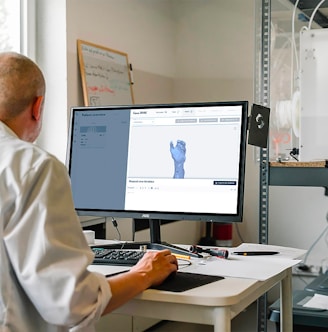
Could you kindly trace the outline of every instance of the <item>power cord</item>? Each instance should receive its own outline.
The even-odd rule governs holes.
[[[241,234],[238,223],[237,222],[235,226],[237,233],[237,234],[242,244],[243,243],[245,242]]]
[[[299,150],[298,148],[294,148],[289,152],[291,153],[289,153],[291,157],[297,161],[299,160],[297,159],[299,158],[295,157],[299,155]]]
[[[315,246],[319,241],[326,233],[328,230],[328,225],[327,225],[324,230],[314,242],[310,247],[307,252],[305,256],[303,261],[303,265],[307,266],[306,265],[306,262],[308,258],[309,255]],[[327,215],[327,221],[328,219],[328,213]]]
[[[188,266],[192,265],[192,263],[189,259],[185,259],[179,258],[176,260],[178,261],[178,265],[179,269],[182,269],[187,267]]]
[[[135,241],[136,229],[136,224],[135,219],[132,219],[132,241]]]
[[[118,240],[121,241],[121,235],[118,228],[118,224],[115,218],[112,217],[112,223],[118,234]]]
[[[308,26],[309,31],[311,28],[312,23],[314,19],[316,13],[320,7],[325,1],[326,0],[321,0],[317,5],[313,11],[310,18]]]

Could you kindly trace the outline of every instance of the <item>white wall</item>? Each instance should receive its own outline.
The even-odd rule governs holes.
[[[72,0],[67,2],[67,40],[68,62],[68,86],[69,92],[68,101],[69,105],[82,104],[80,76],[77,59],[76,40],[81,39],[129,54],[128,59],[133,65],[135,72],[141,71],[150,73],[158,76],[173,77],[175,72],[174,35],[175,26],[170,14],[171,10],[170,1],[166,0],[157,1],[147,0],[132,1],[128,0]],[[136,87],[139,83],[137,73],[134,77]]]
[[[269,234],[270,242],[280,245],[309,249],[322,233],[327,226],[328,197],[324,195],[324,188],[300,187],[270,187],[269,198],[270,196],[269,207],[269,211],[270,229]],[[313,249],[309,255],[307,262],[311,265],[321,265],[323,259],[327,259],[327,233]]]
[[[241,79],[252,80],[254,35],[254,4],[252,0],[231,0],[233,1],[215,0],[204,1],[196,0],[174,1],[174,14],[177,26],[176,33],[176,42],[177,66],[176,77],[181,78],[205,78],[235,80],[239,81]],[[235,91],[235,98],[244,91]]]
[[[46,111],[43,116],[43,129],[37,143],[57,156],[60,160],[64,161],[66,153],[67,129],[67,77],[66,32],[66,0],[54,0],[42,1],[36,0],[36,30],[36,59],[44,73],[46,80],[46,86],[47,92],[45,102],[45,107]]]
[[[76,40],[81,39],[127,53],[134,68],[134,94],[136,103],[149,102],[236,100],[248,100],[252,102],[253,94],[254,0],[209,0],[205,2],[198,0],[162,0],[158,1],[148,0],[62,0],[55,6],[56,0],[43,1],[37,0],[39,4],[39,29],[44,29],[43,36],[49,35],[51,40],[67,44],[58,48],[58,52],[48,53],[49,42],[39,45],[45,67],[47,80],[60,85],[60,90],[56,91],[53,85],[48,93],[57,99],[47,105],[47,112],[52,115],[65,113],[71,106],[83,104],[82,92],[76,46]],[[249,147],[247,161],[245,212],[244,223],[239,226],[247,242],[257,241],[258,203],[258,167],[253,160],[253,148]],[[66,25],[56,26],[50,14],[54,9],[54,17],[65,2],[67,8],[61,8],[60,22],[66,17]],[[56,120],[45,126],[45,130],[58,125],[65,131],[67,127],[67,117],[61,116],[55,126]],[[59,141],[49,144],[47,139],[41,142],[49,150],[53,143],[58,145],[58,152],[66,148],[66,143]],[[66,73],[57,72],[57,68],[52,65],[62,59],[61,68],[65,67]],[[61,82],[56,81],[56,76],[61,76]],[[192,223],[198,232],[199,225]],[[54,106],[56,102],[61,102],[60,106]],[[61,138],[67,139],[61,132]]]
[[[67,109],[74,105],[82,105],[82,93],[76,49],[76,39],[80,38],[128,53],[130,61],[134,64],[136,84],[134,88],[136,102],[154,102],[188,100],[245,99],[252,102],[253,90],[254,30],[254,0],[248,0],[94,0],[36,0],[38,11],[37,29],[38,59],[46,75],[48,86],[47,92],[45,126],[39,143],[63,160],[66,148],[67,116]],[[312,245],[326,226],[327,200],[322,188],[278,187],[270,187],[269,196],[269,242],[273,244],[298,247],[306,249]],[[244,222],[238,226],[245,242],[256,242],[258,238],[258,220],[259,166],[254,161],[253,148],[249,146],[247,157],[245,208]],[[327,243],[322,238],[309,257],[309,264],[319,264],[327,255]],[[110,236],[116,236],[114,229]]]

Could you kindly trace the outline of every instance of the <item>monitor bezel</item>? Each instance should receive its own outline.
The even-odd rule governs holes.
[[[75,112],[90,110],[96,110],[94,111],[105,110],[154,108],[187,107],[214,106],[242,106],[241,123],[241,130],[239,166],[238,201],[237,210],[235,214],[210,213],[170,212],[164,211],[147,211],[100,209],[76,208],[76,212],[80,216],[111,217],[118,218],[149,219],[147,220],[189,220],[211,222],[222,222],[227,223],[243,221],[244,197],[245,184],[247,135],[248,123],[248,101],[219,101],[215,102],[203,102],[181,103],[142,104],[124,105],[90,106],[74,106],[70,109],[68,138],[67,142],[66,165],[70,176],[70,158],[72,150],[71,142],[72,136],[72,126],[74,119]]]

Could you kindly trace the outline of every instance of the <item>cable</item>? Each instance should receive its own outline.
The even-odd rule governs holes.
[[[327,258],[323,258],[321,261],[321,273],[326,273],[328,270],[328,256]],[[325,238],[325,242],[327,247],[328,247],[328,233],[327,231]],[[328,220],[328,214],[327,216],[327,222]]]
[[[310,283],[309,282],[299,275],[296,275],[300,281],[304,283],[305,287],[306,286]]]
[[[292,52],[295,56],[296,64],[296,68],[298,74],[299,72],[299,66],[298,61],[296,44],[295,39],[295,20],[296,12],[298,5],[298,4],[300,0],[297,0],[295,3],[293,10],[292,21]],[[292,62],[292,69],[291,71],[293,75],[293,61]],[[293,57],[291,58],[293,59]],[[293,89],[292,90],[293,92]]]
[[[321,273],[326,273],[328,270],[328,257],[326,257],[321,260]],[[327,247],[328,247],[328,233],[327,231],[325,238],[325,242]],[[328,213],[326,217],[326,218],[328,222]]]
[[[245,242],[240,232],[238,223],[237,222],[235,226],[237,233],[237,234],[241,242],[244,243]]]
[[[112,217],[112,223],[118,234],[118,238],[119,236],[118,240],[121,241],[121,235],[118,228],[118,224],[116,220]]]
[[[303,262],[305,265],[308,258],[309,255],[315,246],[323,236],[324,236],[328,229],[328,225],[327,225],[324,230],[320,235],[314,242],[308,250],[304,258]]]
[[[134,217],[132,220],[132,241],[135,241],[136,229],[136,223]]]
[[[314,17],[319,8],[326,0],[321,0],[317,5],[313,11],[310,18],[308,26],[309,31],[311,28],[312,23],[314,19]]]
[[[293,95],[295,91],[299,89],[299,82],[300,74],[298,53],[295,38],[295,21],[296,13],[298,6],[298,4],[300,0],[296,0],[293,10],[292,21],[292,29],[291,44],[292,42],[291,49],[292,47],[291,53],[292,51],[291,58],[291,86],[291,101]],[[297,85],[295,90],[294,75],[294,59],[295,57],[296,67],[296,73]],[[303,25],[302,30],[304,27]]]
[[[291,157],[297,161],[298,161],[298,157],[297,159],[296,155],[299,155],[299,150],[298,148],[294,148],[289,152],[291,153],[289,153]]]
[[[178,266],[180,270],[189,266],[193,264],[192,263],[190,260],[186,259],[179,258],[177,259],[178,263]]]

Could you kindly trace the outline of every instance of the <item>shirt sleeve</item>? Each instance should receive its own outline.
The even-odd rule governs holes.
[[[20,284],[31,301],[44,319],[51,324],[69,327],[75,331],[84,326],[89,326],[98,320],[111,297],[110,287],[104,276],[87,270],[88,265],[92,262],[93,255],[86,241],[78,218],[75,211],[68,174],[65,166],[52,156],[48,156],[39,162],[32,163],[32,167],[22,176],[21,187],[18,186],[12,216],[6,227],[4,236],[5,244],[13,269]]]

